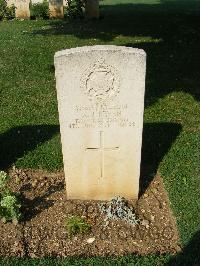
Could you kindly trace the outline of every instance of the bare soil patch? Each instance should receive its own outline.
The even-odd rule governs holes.
[[[170,252],[174,253],[180,250],[179,241],[179,236],[175,221],[170,210],[168,197],[165,191],[161,177],[157,174],[146,191],[137,202],[130,201],[129,204],[134,206],[137,214],[141,221],[139,225],[134,226],[120,220],[113,220],[105,227],[104,215],[99,210],[99,202],[95,201],[67,200],[66,196],[66,192],[63,172],[50,173],[37,170],[20,170],[16,169],[10,171],[11,179],[10,186],[16,191],[20,192],[23,206],[23,220],[17,225],[10,223],[5,224],[0,221],[0,256],[11,256],[36,258],[50,256],[58,256],[63,257],[76,255],[91,256],[102,255],[121,255],[129,253],[145,254],[152,253],[163,253]],[[89,233],[76,235],[70,238],[64,225],[66,218],[72,215],[84,216],[87,221],[91,224],[91,230]],[[93,239],[93,243],[88,243],[89,238]]]

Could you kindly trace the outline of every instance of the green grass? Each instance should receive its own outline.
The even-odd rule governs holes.
[[[26,265],[33,266],[69,266],[74,265],[81,266],[85,265],[90,266],[95,265],[93,266],[110,265],[114,266],[117,265],[121,265],[138,266],[143,265],[147,266],[152,265],[150,266],[162,265],[164,265],[160,263],[164,263],[168,261],[169,256],[161,256],[159,257],[155,255],[150,255],[152,256],[147,256],[143,257],[139,256],[126,256],[119,258],[98,258],[100,257],[94,258],[80,258],[58,259],[50,259],[32,260],[34,259],[18,260],[14,259],[8,260],[3,260],[1,265],[4,266],[28,266]]]
[[[200,78],[200,55],[199,51],[200,43],[200,1],[130,0],[104,0],[101,9],[102,19],[98,21],[76,21],[69,23],[65,21],[18,21],[0,22],[0,157],[0,169],[5,170],[12,166],[48,169],[52,171],[63,167],[62,162],[53,62],[54,53],[59,50],[79,46],[101,44],[111,44],[142,48],[147,52],[147,70],[144,123],[143,164],[146,168],[145,176],[148,181],[154,172],[160,171],[170,198],[172,209],[176,217],[181,237],[181,242],[184,247],[183,252],[177,256],[167,256],[152,255],[143,257],[131,256],[120,258],[116,260],[109,258],[94,258],[85,260],[76,258],[67,260],[17,260],[1,261],[0,265],[127,265],[200,265],[200,259],[198,251],[199,240],[200,200],[199,160],[200,156],[198,149],[200,141],[199,127],[200,123],[199,118],[200,108],[199,104]]]

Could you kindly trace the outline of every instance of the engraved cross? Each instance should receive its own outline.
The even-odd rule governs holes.
[[[104,132],[102,131],[98,132],[100,133],[100,143],[99,147],[90,147],[85,149],[87,150],[94,151],[98,151],[98,149],[101,153],[101,174],[100,178],[103,179],[104,177],[105,162],[104,153],[106,151],[114,150],[118,150],[120,148],[118,147],[105,147],[104,142]]]

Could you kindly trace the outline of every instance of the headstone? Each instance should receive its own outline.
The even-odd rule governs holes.
[[[30,0],[15,0],[15,4],[14,4],[16,8],[15,13],[16,11],[16,18],[25,19],[31,18],[30,17],[30,7],[29,9]]]
[[[63,0],[63,5],[67,7],[68,5],[68,0]]]
[[[25,19],[30,18],[30,7],[29,9],[30,0],[7,0],[7,4],[9,7],[13,5],[17,8],[15,9],[16,17],[17,18]]]
[[[39,4],[44,2],[42,1],[44,0],[31,0],[31,3],[34,4],[38,4],[39,2]]]
[[[85,3],[85,12],[86,18],[90,19],[95,18],[99,18],[100,13],[99,10],[99,0],[86,0]]]
[[[57,92],[62,148],[67,191],[67,195],[69,199],[88,199],[105,200],[117,195],[123,196],[129,199],[137,199],[138,195],[139,187],[140,166],[142,137],[144,101],[146,58],[145,52],[142,50],[124,47],[110,46],[94,46],[69,49],[55,53],[55,63]]]
[[[49,13],[51,18],[62,18],[64,17],[64,13],[63,0],[49,0]]]

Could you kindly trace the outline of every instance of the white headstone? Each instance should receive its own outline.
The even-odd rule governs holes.
[[[16,11],[16,18],[18,18],[25,19],[30,18],[30,7],[29,9],[30,0],[15,0],[15,3],[14,4],[16,8],[15,13]]]
[[[63,4],[64,6],[68,6],[68,0],[63,0]]]
[[[105,200],[117,195],[123,196],[130,199],[134,199],[138,198],[141,154],[143,119],[145,80],[146,60],[146,53],[142,50],[124,47],[110,46],[93,46],[89,47],[74,48],[55,53],[55,61],[57,92],[62,147],[67,191],[67,195],[69,199],[90,199]]]
[[[64,13],[63,0],[49,0],[49,13],[51,18],[62,18],[64,17]]]
[[[31,3],[34,4],[43,3],[43,0],[31,0]]]

